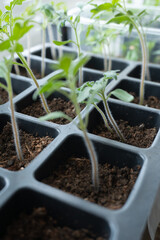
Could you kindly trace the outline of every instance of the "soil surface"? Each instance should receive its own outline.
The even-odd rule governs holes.
[[[60,98],[54,98],[50,100],[47,100],[48,105],[51,111],[52,112],[57,111],[61,111],[63,112],[73,119],[74,119],[76,115],[74,106],[71,101],[67,101]],[[33,116],[37,118],[46,114],[44,110],[40,101],[35,101],[30,105],[20,111],[20,112],[28,115]],[[51,121],[58,124],[66,124],[70,122],[66,119],[62,118],[58,119],[55,119]],[[80,108],[83,109],[83,106]]]
[[[53,138],[48,136],[41,137],[37,136],[34,136],[31,134],[21,130],[19,132],[21,147],[24,159],[23,161],[18,160],[17,155],[15,149],[14,141],[13,137],[12,128],[10,123],[6,123],[8,124],[4,126],[3,130],[0,135],[0,167],[5,168],[9,170],[15,171],[18,170],[25,168],[30,162],[32,160],[53,140]]]
[[[48,215],[46,209],[43,207],[38,207],[40,208],[36,208],[30,213],[22,212],[14,222],[7,228],[7,232],[4,237],[3,235],[1,239],[2,240],[106,240],[109,238],[105,237],[106,238],[96,236],[96,235],[87,229],[72,229],[69,227],[60,225],[57,220],[53,219],[52,217]]]
[[[7,91],[2,88],[0,88],[0,105],[6,103],[8,100],[8,95]]]
[[[116,122],[121,132],[125,138],[125,143],[135,146],[143,148],[147,148],[150,147],[157,133],[157,132],[156,128],[146,128],[145,124],[141,124],[136,126],[130,126],[128,122],[123,120],[117,120]],[[114,132],[110,132],[105,126],[103,122],[100,122],[91,132],[94,134],[107,138],[114,140],[120,141],[120,140],[115,131]]]
[[[144,104],[143,105],[148,107],[157,108],[155,109],[160,109],[160,99],[156,98],[158,97],[153,96],[149,96],[148,98],[144,100]],[[139,97],[134,93],[136,92],[130,92],[130,94],[134,96],[133,104],[134,103],[139,104]]]
[[[100,188],[98,192],[95,191],[92,184],[91,169],[91,164],[89,159],[83,158],[78,158],[72,157],[60,165],[54,170],[50,176],[42,180],[45,183],[54,187],[70,193],[89,201],[93,202],[102,206],[107,207],[113,209],[118,209],[122,207],[126,201],[131,190],[136,180],[140,170],[140,166],[136,166],[135,169],[130,168],[126,167],[120,168],[117,166],[112,166],[107,163],[103,164],[99,164],[99,170]]]
[[[25,68],[20,68],[20,75],[23,76],[31,78],[30,75],[29,76]],[[32,71],[34,74],[36,78],[37,79],[41,79],[41,73],[36,71],[35,69],[32,69]],[[39,69],[39,71],[40,71],[40,70]],[[14,73],[15,73],[15,72],[14,71]]]

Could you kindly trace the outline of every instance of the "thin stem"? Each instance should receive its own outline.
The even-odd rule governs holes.
[[[105,125],[110,132],[113,132],[109,125],[106,117],[102,110],[95,104],[93,103],[94,106],[100,114],[103,120]]]
[[[109,59],[108,70],[109,72],[112,68],[112,61],[111,57],[110,44],[108,44],[108,55]]]
[[[19,57],[21,61],[24,65],[24,66],[28,72],[35,84],[38,90],[39,86],[39,85],[32,71],[29,67],[24,57],[21,53],[17,53],[17,54]],[[43,94],[40,94],[40,96],[42,103],[44,109],[46,113],[50,113],[50,111],[45,98]]]
[[[97,156],[95,151],[93,145],[88,137],[88,136],[87,132],[86,127],[82,119],[80,111],[81,111],[79,104],[77,102],[77,98],[75,89],[75,85],[72,80],[71,78],[69,81],[70,82],[70,86],[72,93],[72,101],[74,105],[76,113],[77,117],[78,115],[79,122],[79,126],[80,128],[83,132],[85,143],[87,147],[87,151],[88,150],[91,162],[92,170],[92,181],[96,191],[98,191],[99,187],[99,180],[98,169],[98,165]]]
[[[20,75],[20,70],[18,65],[16,64],[14,64],[15,71],[17,75]],[[15,62],[16,62],[15,58],[14,61]]]
[[[122,142],[125,142],[125,139],[120,130],[113,117],[110,110],[107,102],[105,98],[104,93],[102,93],[102,98],[105,110],[108,118],[116,133],[118,135]]]
[[[140,91],[140,99],[139,104],[142,105],[143,105],[144,101],[144,84],[146,72],[146,57],[147,59],[146,53],[146,49],[145,42],[143,36],[140,31],[137,25],[136,24],[128,14],[127,14],[130,20],[137,31],[140,41],[142,50],[142,69],[141,76]]]
[[[42,33],[42,56],[41,71],[41,77],[43,78],[45,75],[45,45],[46,37],[45,28],[43,28]]]
[[[59,46],[59,58],[62,58],[63,54],[62,48],[63,47]],[[62,41],[61,33],[58,31],[57,32],[57,37],[58,41]]]
[[[107,57],[106,48],[105,44],[103,44],[103,48],[104,60],[104,71],[107,72],[108,68],[107,61]]]
[[[7,78],[8,88],[9,100],[10,104],[11,114],[11,119],[13,132],[15,145],[17,154],[18,156],[18,158],[21,162],[23,159],[23,157],[20,144],[18,129],[15,117],[15,114],[13,100],[13,95],[11,81],[10,74],[9,72]]]
[[[98,166],[97,156],[94,148],[92,143],[89,138],[87,132],[83,130],[83,132],[85,143],[87,147],[90,157],[92,168],[92,181],[96,191],[100,190],[99,189],[99,181]]]
[[[30,54],[30,32],[28,32],[27,35],[27,47],[28,51],[27,56],[27,61],[29,68],[31,67]],[[29,73],[28,74],[29,76]]]
[[[53,37],[53,32],[52,27],[50,22],[48,25],[48,30],[49,40],[51,47],[51,51],[52,59],[55,60],[56,60],[56,52],[53,42],[54,38]]]

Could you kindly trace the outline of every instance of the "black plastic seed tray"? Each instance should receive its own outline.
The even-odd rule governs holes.
[[[82,132],[75,126],[74,122],[78,122],[77,117],[70,124],[61,125],[46,121],[42,122],[39,119],[20,113],[23,108],[33,102],[32,95],[36,88],[29,77],[16,76],[13,69],[12,78],[13,89],[16,94],[14,100],[16,111],[16,117],[19,128],[36,135],[43,136],[48,135],[53,137],[54,139],[26,168],[15,172],[0,168],[0,234],[3,234],[11,220],[20,212],[24,209],[42,205],[46,207],[52,216],[56,217],[62,224],[76,228],[91,228],[93,232],[103,235],[107,233],[109,240],[138,240],[142,239],[147,223],[152,240],[157,226],[160,220],[160,206],[159,202],[160,186],[160,163],[159,159],[160,139],[160,110],[137,105],[132,103],[125,103],[115,99],[109,99],[109,105],[115,119],[120,119],[127,120],[131,125],[144,124],[157,129],[157,134],[152,144],[149,148],[140,148],[92,134],[91,131],[100,120],[100,116],[92,106],[90,109],[90,114],[88,128],[89,136],[95,147],[98,157],[100,163],[108,162],[109,164],[121,167],[127,166],[133,168],[139,165],[141,169],[135,184],[131,191],[127,200],[123,207],[117,210],[111,210],[85,200],[81,198],[44,184],[41,180],[52,172],[55,167],[61,164],[69,157],[73,155],[80,157],[89,157],[83,139]],[[135,80],[137,68],[139,63],[133,63],[118,59],[113,59],[113,64],[116,68],[121,70],[117,81],[111,81],[106,91],[119,87],[129,91],[139,92],[139,80]],[[98,79],[104,75],[99,67],[102,63],[102,59],[94,55],[91,61],[83,69],[83,76],[85,81]],[[49,77],[54,75],[51,65],[57,63],[50,59],[49,48],[49,44],[46,45],[46,76],[38,81],[41,86]],[[0,106],[0,119],[1,121],[0,132],[10,119],[10,110],[8,102]],[[31,63],[40,72],[41,65],[40,48],[39,46],[32,49]],[[146,96],[150,94],[156,96],[160,99],[159,90],[160,84],[152,82],[147,82],[145,87],[146,91]],[[62,47],[63,52],[73,53],[70,47]],[[160,71],[160,67],[151,65],[151,69],[155,68],[157,72]],[[85,117],[86,109],[82,110],[82,116]],[[63,97],[56,93],[52,97]],[[103,109],[101,101],[98,106]],[[159,75],[155,75],[155,79],[158,79]],[[75,57],[75,49],[73,52]]]

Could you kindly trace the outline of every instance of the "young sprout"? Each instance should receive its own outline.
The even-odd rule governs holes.
[[[76,89],[77,81],[77,73],[80,67],[88,61],[90,59],[85,55],[81,55],[81,56],[76,59],[77,60],[72,61],[70,57],[66,56],[64,56],[60,59],[58,63],[57,68],[61,70],[62,71],[57,71],[56,75],[52,77],[47,81],[45,85],[41,87],[39,91],[35,93],[34,98],[36,97],[38,93],[42,93],[47,92],[45,93],[50,94],[55,91],[59,92],[67,97],[73,103],[79,122],[77,126],[83,133],[85,143],[90,157],[92,168],[92,178],[93,184],[96,190],[100,189],[99,188],[98,166],[97,157],[92,143],[88,136],[87,129],[87,121],[83,120],[81,113],[81,110],[80,105],[78,101]],[[54,112],[40,118],[42,120],[48,120],[62,117],[67,119],[72,122],[72,119],[67,115],[62,112]],[[70,88],[70,92],[66,92],[62,87],[66,87]],[[61,80],[64,76],[66,79],[66,81]]]
[[[113,40],[117,37],[118,31],[114,29],[107,29],[103,26],[95,22],[95,24],[92,24],[88,26],[86,34],[86,39],[87,45],[92,46],[93,51],[94,50],[97,48],[98,48],[98,52],[101,51],[103,55],[104,61],[104,72],[109,71],[112,69],[111,49],[111,44]]]
[[[113,117],[109,107],[108,102],[107,102],[110,96],[112,95],[121,100],[127,102],[129,102],[133,100],[133,96],[121,89],[116,89],[110,92],[106,95],[105,90],[108,84],[108,80],[111,79],[117,79],[117,76],[116,71],[109,71],[105,73],[104,72],[104,77],[96,81],[88,82],[84,83],[81,87],[77,89],[78,101],[80,103],[85,103],[86,99],[90,99],[90,103],[94,105],[94,106],[100,114],[108,130],[112,132],[112,129],[110,128],[110,124],[122,142],[125,142],[125,139]],[[96,95],[100,97],[102,99],[105,111],[105,113],[100,109],[96,103],[100,101],[96,98]]]
[[[13,53],[11,53],[11,57],[8,59],[7,60],[4,56],[4,60],[0,62],[0,77],[4,78],[6,82],[6,85],[0,83],[0,87],[1,87],[7,91],[8,93],[10,106],[11,112],[11,120],[13,133],[15,145],[16,150],[17,154],[19,160],[23,160],[23,157],[20,144],[19,134],[16,120],[15,115],[14,105],[13,100],[13,92],[12,87],[10,74],[13,63]],[[16,46],[15,47],[16,49]]]
[[[62,26],[67,22],[69,23],[74,33],[75,37],[75,41],[71,40],[63,41],[53,41],[57,46],[61,46],[66,44],[69,43],[73,43],[77,48],[78,57],[80,57],[82,53],[81,50],[80,36],[81,30],[79,24],[80,26],[80,20],[81,14],[83,10],[83,8],[89,3],[83,3],[85,4],[80,4],[78,5],[79,9],[77,16],[73,17],[74,16],[70,16],[65,13],[59,13],[60,18],[60,22]],[[78,85],[81,86],[83,83],[83,75],[82,66],[79,70],[79,81]]]
[[[6,5],[5,7],[7,11],[0,15],[0,22],[1,26],[0,27],[0,31],[3,36],[3,39],[6,39],[0,42],[0,51],[8,50],[12,49],[12,52],[16,53],[20,59],[22,63],[14,62],[14,64],[18,65],[25,68],[33,80],[37,88],[39,88],[39,85],[31,69],[28,65],[26,60],[22,54],[23,48],[23,47],[19,42],[19,41],[25,34],[29,32],[29,31],[33,26],[34,25],[30,25],[28,19],[14,18],[13,15],[13,10],[16,5],[22,5],[22,4],[24,0],[14,0],[10,2],[10,5]],[[43,106],[46,113],[49,113],[50,111],[48,107],[47,103],[43,94],[41,94],[40,97],[42,101]]]
[[[141,45],[142,51],[142,70],[141,75],[140,94],[140,104],[143,105],[144,101],[144,84],[146,72],[147,58],[147,53],[145,39],[143,33],[142,25],[140,20],[146,15],[146,11],[145,10],[141,11],[137,14],[130,10],[127,10],[125,2],[125,0],[112,0],[111,3],[105,3],[98,5],[96,5],[94,9],[91,10],[92,13],[95,14],[95,15],[100,13],[101,12],[107,11],[111,12],[111,11],[115,14],[113,18],[110,19],[107,23],[107,24],[112,23],[120,24],[123,23],[124,25],[129,27],[129,33],[131,33],[133,29],[134,28],[135,28],[138,34]],[[122,1],[122,5],[121,3]]]

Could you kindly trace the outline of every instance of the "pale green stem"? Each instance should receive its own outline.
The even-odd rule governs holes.
[[[17,75],[20,75],[20,70],[18,65],[14,64],[15,71]],[[15,62],[16,62],[15,58],[14,61]]]
[[[11,114],[11,118],[13,133],[15,145],[16,150],[18,157],[18,158],[21,162],[23,159],[23,157],[20,144],[18,129],[16,121],[14,108],[13,97],[12,88],[10,76],[10,74],[9,72],[7,78],[8,88],[9,100],[10,104]]]
[[[42,54],[41,58],[42,56],[41,69],[41,77],[43,78],[45,75],[45,51],[46,53],[45,45],[46,37],[45,28],[43,28],[42,33]]]
[[[99,180],[98,169],[98,165],[97,156],[92,143],[89,138],[87,133],[86,126],[85,126],[81,116],[80,110],[81,112],[79,104],[77,102],[77,98],[74,84],[72,84],[72,78],[70,81],[71,86],[70,87],[73,93],[72,98],[73,103],[75,108],[76,114],[78,116],[80,129],[83,131],[84,139],[90,157],[92,169],[92,178],[93,186],[94,186],[96,191],[100,190],[99,189]],[[71,87],[72,85],[73,87],[73,88]]]
[[[103,48],[104,60],[104,71],[107,72],[108,68],[107,61],[107,57],[106,48],[105,44],[103,44]]]
[[[59,46],[59,58],[62,58],[63,54],[62,48],[63,47]],[[62,41],[61,32],[60,34],[58,30],[57,33],[57,37],[58,41]]]
[[[125,143],[125,139],[120,130],[113,117],[110,110],[107,102],[103,93],[102,94],[102,98],[103,102],[107,117],[108,117],[108,119],[116,133],[123,143],[124,141]]]
[[[28,32],[27,35],[27,51],[28,49],[27,58],[27,63],[30,69],[31,65],[30,54],[30,32]],[[29,76],[29,73],[28,74]]]
[[[109,125],[106,117],[102,110],[95,104],[93,104],[94,106],[100,114],[105,124],[105,125],[110,132],[113,132]]]
[[[54,38],[53,37],[53,33],[51,23],[49,23],[48,26],[48,30],[49,40],[51,47],[51,55],[53,60],[56,60],[56,52],[53,42]]]
[[[138,27],[134,21],[128,16],[130,20],[134,26],[137,31],[140,41],[142,50],[142,69],[141,76],[140,91],[140,99],[139,104],[142,105],[143,105],[144,101],[144,84],[146,72],[146,58],[147,58],[146,54],[146,50],[145,43],[143,36],[140,31]]]
[[[39,85],[32,71],[29,67],[25,59],[21,53],[17,53],[17,54],[19,57],[21,61],[24,65],[24,66],[34,82],[38,90],[39,86]],[[46,113],[50,113],[50,111],[45,98],[43,94],[40,94],[40,96],[42,103],[44,109]]]
[[[111,56],[110,45],[108,43],[108,55],[109,59],[108,70],[109,72],[112,68],[112,61]]]

